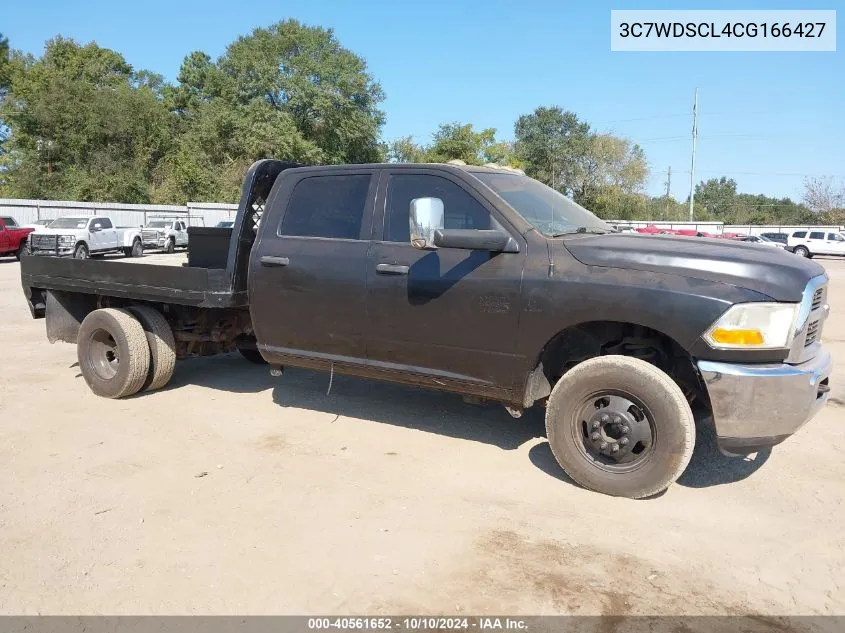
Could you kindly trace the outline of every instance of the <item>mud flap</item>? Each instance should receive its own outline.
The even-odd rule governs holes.
[[[47,337],[50,342],[62,341],[76,344],[80,325],[85,316],[97,308],[96,296],[77,293],[71,293],[60,291],[48,291],[46,301],[46,327]]]
[[[550,395],[551,391],[551,385],[545,375],[542,362],[528,375],[523,405],[524,409],[533,405],[535,401],[540,400]]]

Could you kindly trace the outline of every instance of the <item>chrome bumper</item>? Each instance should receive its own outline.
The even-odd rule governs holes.
[[[733,363],[698,361],[698,367],[709,393],[718,443],[723,452],[731,454],[747,454],[781,442],[794,433],[819,412],[827,400],[829,391],[828,382],[832,367],[832,358],[826,350],[820,349],[818,354],[811,360],[801,364],[742,365]]]

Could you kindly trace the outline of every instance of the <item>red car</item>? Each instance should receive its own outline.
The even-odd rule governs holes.
[[[16,221],[11,217],[5,216],[0,218],[0,256],[4,256],[15,255],[19,260],[22,252],[26,249],[27,236],[36,229],[30,227],[26,228],[22,228],[18,226]]]

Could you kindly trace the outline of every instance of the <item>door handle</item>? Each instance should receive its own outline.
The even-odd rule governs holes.
[[[407,275],[409,272],[409,266],[381,263],[382,264],[377,264],[376,269],[377,274],[392,275]]]
[[[262,256],[260,259],[260,265],[268,267],[281,267],[288,266],[290,262],[289,258],[285,257],[271,256]]]

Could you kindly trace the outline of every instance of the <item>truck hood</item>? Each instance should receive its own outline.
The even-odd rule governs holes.
[[[33,233],[35,235],[70,235],[86,231],[85,229],[63,228],[54,229],[44,227],[36,229]]]
[[[574,236],[564,240],[565,248],[580,262],[587,265],[672,274],[684,277],[728,284],[759,292],[777,301],[799,302],[809,279],[825,273],[823,267],[812,261],[780,249],[714,238],[676,237],[663,235],[625,234],[608,234],[591,236]]]

